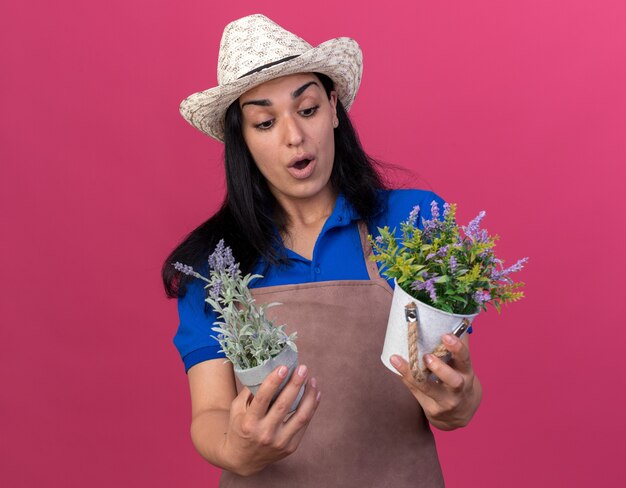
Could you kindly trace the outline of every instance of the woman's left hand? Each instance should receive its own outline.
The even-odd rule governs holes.
[[[443,343],[452,356],[451,361],[447,363],[431,354],[424,355],[425,363],[429,370],[440,379],[436,382],[429,379],[423,382],[419,383],[412,377],[408,362],[399,356],[395,355],[391,357],[391,362],[402,376],[402,381],[413,394],[422,407],[430,423],[441,430],[452,430],[467,425],[478,408],[482,395],[481,385],[472,368],[467,339],[462,340],[451,334],[447,334],[442,337]]]

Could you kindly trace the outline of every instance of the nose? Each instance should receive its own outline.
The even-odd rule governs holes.
[[[297,119],[293,117],[287,117],[283,119],[285,141],[287,145],[292,146],[299,146],[304,140],[304,133]]]

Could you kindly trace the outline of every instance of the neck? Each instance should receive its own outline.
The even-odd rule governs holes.
[[[276,196],[279,203],[287,215],[287,226],[289,230],[297,228],[313,226],[321,222],[325,222],[332,212],[337,198],[337,192],[329,185],[325,189],[314,196],[307,198],[294,199],[281,196]]]
[[[328,189],[321,192],[313,197],[304,199],[293,199],[277,198],[287,215],[287,227],[281,234],[285,246],[300,255],[311,260],[313,256],[315,243],[327,219],[331,215],[338,195],[329,186]]]

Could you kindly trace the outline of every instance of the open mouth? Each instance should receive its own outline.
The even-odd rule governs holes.
[[[299,170],[303,169],[307,167],[311,161],[310,159],[304,159],[302,160],[297,162],[292,166],[295,168]]]
[[[295,178],[301,180],[308,178],[313,174],[316,164],[316,160],[313,156],[313,158],[303,158],[299,160],[294,162],[287,168],[290,174]]]

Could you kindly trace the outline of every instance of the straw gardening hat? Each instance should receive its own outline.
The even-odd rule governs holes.
[[[353,102],[361,80],[362,70],[362,53],[355,40],[345,37],[332,39],[314,47],[299,37],[283,28],[263,15],[255,14],[233,21],[225,27],[220,44],[217,75],[218,86],[193,94],[181,102],[180,113],[192,125],[204,133],[220,141],[224,141],[224,116],[230,104],[251,88],[277,77],[304,72],[321,72],[333,80],[339,99],[347,111]]]

